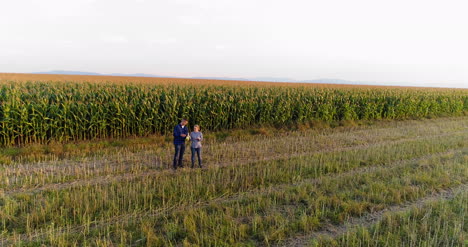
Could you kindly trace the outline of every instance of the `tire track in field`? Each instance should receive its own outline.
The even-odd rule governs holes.
[[[398,131],[398,136],[402,138],[419,138],[422,133],[416,132],[409,136],[405,134],[409,129],[400,129],[403,127],[407,127],[418,130],[417,126],[422,125],[434,132],[424,136],[433,136],[468,131],[468,121],[466,126],[451,126],[450,129],[442,129],[438,121],[431,121],[429,126],[422,124],[428,124],[425,122],[416,122],[415,125],[410,125],[413,121],[405,121],[397,126],[387,126],[379,128],[371,128],[367,129],[362,127],[357,129],[339,130],[335,131],[325,130],[325,133],[316,133],[316,135],[304,136],[300,135],[296,136],[297,132],[292,132],[294,135],[285,135],[279,137],[291,139],[292,141],[305,140],[306,142],[315,141],[320,145],[323,140],[332,138],[341,139],[350,139],[347,141],[353,141],[349,138],[353,136],[363,139],[367,143],[379,143],[374,141],[375,138],[368,138],[369,132],[374,132],[378,133],[384,130]],[[13,167],[9,166],[4,166],[4,171],[15,171],[19,169],[24,169],[26,175],[32,174],[31,171],[40,170],[50,171],[58,168],[62,169],[72,167],[80,167],[94,169],[109,164],[101,161],[105,159],[99,156],[92,156],[90,157],[83,157],[83,160],[88,162],[67,160],[20,164],[15,164]],[[157,154],[152,153],[148,155],[148,150],[143,150],[138,152],[133,152],[127,153],[125,157],[116,154],[112,154],[113,163],[118,163],[131,162],[144,156],[157,156]],[[247,141],[238,141],[233,143],[229,143],[229,146],[236,150],[241,149],[245,149],[245,146],[251,145],[252,140]],[[151,168],[162,168],[170,166],[164,162],[165,158],[157,157],[157,159],[150,159],[152,164],[158,163],[156,166],[151,166]],[[272,137],[266,136],[260,136],[259,142],[270,142]],[[217,150],[227,145],[225,142],[212,144],[214,146],[218,146]],[[172,148],[167,148],[162,151],[171,157]],[[384,139],[395,138],[391,133],[386,133]],[[448,119],[449,123],[461,121],[458,119]],[[339,145],[348,145],[353,143],[339,143]],[[318,151],[319,150],[310,150],[306,152]],[[106,161],[110,156],[105,156]]]
[[[66,234],[75,234],[85,230],[101,228],[112,224],[121,223],[132,221],[138,221],[150,217],[157,217],[172,212],[177,212],[206,207],[214,203],[225,203],[234,202],[246,196],[259,196],[268,193],[284,190],[284,189],[301,185],[318,183],[324,178],[333,176],[335,178],[350,176],[362,173],[370,172],[384,168],[395,168],[407,165],[411,163],[446,155],[461,153],[468,150],[465,148],[461,148],[432,154],[412,159],[396,161],[389,164],[383,164],[373,165],[365,167],[353,169],[342,173],[330,173],[316,178],[306,179],[293,183],[281,184],[243,192],[239,192],[232,195],[222,195],[216,198],[206,201],[191,202],[190,204],[181,204],[149,211],[136,212],[117,216],[102,220],[92,222],[88,225],[83,225],[64,227],[51,230],[39,229],[33,234],[19,234],[15,236],[11,236],[0,239],[0,244],[9,243],[13,241],[24,241],[36,239],[49,234],[57,235]],[[369,215],[375,214],[378,215],[379,211]],[[392,206],[391,208],[400,206]]]
[[[171,168],[169,163],[164,161],[169,159],[168,150],[158,151],[166,154],[160,155],[144,150],[136,153],[132,152],[123,155],[115,154],[105,159],[99,156],[87,157],[78,162],[70,160],[23,164],[17,164],[12,167],[7,166],[0,169],[4,172],[3,176],[9,176],[1,185],[0,192],[11,193],[31,190],[70,184],[82,184],[86,181],[106,180],[110,177],[125,179],[126,176],[142,174],[149,172],[162,171],[166,168]],[[468,131],[468,121],[465,126],[464,118],[445,119],[446,124],[442,127],[441,120],[404,121],[393,124],[382,123],[378,128],[371,126],[371,128],[361,126],[355,129],[340,129],[326,130],[322,133],[312,131],[310,136],[295,136],[297,132],[291,132],[292,136],[286,134],[282,137],[289,139],[300,138],[308,140],[313,149],[293,148],[282,150],[283,156],[277,154],[278,150],[272,149],[262,145],[262,154],[249,152],[253,149],[251,141],[237,141],[234,145],[240,155],[225,158],[231,162],[215,162],[211,166],[221,167],[238,163],[249,163],[294,157],[310,154],[324,152],[338,148],[358,146],[376,146],[387,142],[387,138],[396,141],[415,140],[461,133]],[[209,152],[205,162],[210,164],[210,159],[219,160],[223,158]],[[338,143],[322,142],[333,137],[345,140]],[[273,140],[268,136],[260,136],[260,143],[266,143]],[[430,133],[426,135],[417,127],[423,124]],[[217,143],[218,149],[225,149],[226,143]],[[372,139],[369,133],[375,133],[377,140]],[[391,133],[379,134],[384,129]],[[233,149],[233,145],[229,145],[228,148]],[[245,157],[259,157],[253,159]],[[38,175],[38,179],[33,178]]]
[[[14,189],[1,192],[0,195],[9,196],[17,194],[33,194],[51,190],[59,190],[82,186],[102,185],[120,181],[128,181],[139,178],[160,174],[169,174],[173,175],[174,171],[167,169],[165,170],[156,170],[150,171],[146,170],[138,173],[109,174],[104,176],[97,176],[90,179],[80,179],[69,182],[61,183],[53,183],[38,187]],[[257,158],[253,159],[240,159],[225,163],[217,163],[211,165],[204,169],[208,169],[231,166],[233,165],[240,166],[250,165],[261,162],[295,158],[305,156],[323,153],[342,152],[346,151],[361,150],[379,146],[392,145],[413,141],[432,139],[460,134],[460,133],[467,134],[466,130],[460,132],[446,133],[433,136],[426,136],[415,138],[409,138],[392,141],[385,141],[369,144],[365,144],[335,148],[329,148],[315,151],[292,154],[284,154],[267,157],[260,159]],[[190,172],[190,170],[184,170],[181,172]]]
[[[293,238],[292,238],[274,246],[291,247],[309,246],[311,241],[311,240],[318,239],[325,237],[335,238],[348,232],[358,229],[358,227],[369,227],[378,222],[381,221],[386,214],[396,214],[408,211],[414,208],[421,208],[432,202],[443,200],[449,200],[455,197],[457,194],[468,190],[468,184],[463,184],[455,188],[450,188],[420,199],[410,203],[406,203],[402,205],[394,205],[379,211],[367,214],[361,217],[354,217],[350,218],[344,223],[340,225],[334,225],[330,224],[322,228],[322,230],[311,233],[307,235]]]

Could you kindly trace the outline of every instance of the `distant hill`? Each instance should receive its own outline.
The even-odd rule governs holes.
[[[71,75],[102,75],[102,74],[91,72],[74,71],[56,70],[52,70],[54,71],[36,72],[31,73],[34,74],[54,74]]]
[[[311,83],[328,84],[366,84],[363,82],[357,82],[345,80],[337,79],[317,79],[315,80],[309,80],[301,81],[299,82]]]
[[[140,77],[161,77],[163,76],[159,76],[150,74],[141,73],[127,74],[115,73],[111,73],[113,74],[106,74],[104,75],[117,76],[123,76]]]
[[[244,78],[227,77],[191,77],[188,79],[199,79],[216,80],[227,80],[244,81],[252,81],[252,79]]]
[[[222,77],[191,77],[191,79],[202,79],[225,80],[231,80],[248,81],[252,81],[275,82],[280,82],[303,83],[307,83],[330,84],[352,84],[369,85],[373,84],[374,85],[378,85],[378,83],[366,82],[361,82],[352,81],[337,79],[326,79],[304,80],[297,80],[289,78],[281,77],[264,77],[246,78],[242,78]]]
[[[31,73],[34,74],[52,74],[71,75],[93,75],[112,76],[121,76],[140,77],[162,77],[160,76],[154,75],[141,73],[129,74],[116,73],[106,74],[91,72],[77,71],[57,70],[52,70],[54,71],[36,72]]]
[[[298,82],[297,80],[289,78],[281,77],[256,77],[250,80],[259,81],[277,82]]]
[[[332,79],[328,78],[309,80],[298,80],[290,78],[284,77],[254,77],[250,78],[232,77],[183,77],[165,76],[141,73],[126,74],[118,73],[103,74],[101,73],[78,71],[58,70],[51,70],[53,71],[35,72],[30,74],[44,74],[79,75],[109,76],[145,77],[166,78],[193,79],[220,80],[252,81],[275,82],[304,83],[331,84],[363,85],[388,86],[420,87],[432,87],[455,88],[468,88],[465,86],[438,86],[433,84],[421,83],[399,82],[384,82],[362,81],[354,81],[338,79]]]
[[[297,80],[289,78],[283,77],[260,77],[248,78],[226,77],[190,77],[190,79],[197,79],[220,80],[225,80],[248,81],[254,81],[277,82],[305,83],[333,84],[349,84],[372,85],[378,85],[378,83],[366,82],[359,82],[337,79],[327,79],[305,80]],[[32,74],[51,74],[74,75],[91,75],[114,76],[119,76],[142,77],[166,77],[157,75],[141,73],[128,74],[116,73],[106,74],[91,72],[78,71],[56,70],[40,72],[35,72]],[[177,78],[176,76],[172,78]]]

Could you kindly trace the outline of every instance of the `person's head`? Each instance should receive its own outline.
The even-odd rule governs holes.
[[[184,119],[182,119],[180,123],[183,127],[184,126],[188,124],[188,120]]]
[[[196,132],[200,131],[200,126],[198,125],[194,125],[194,131]]]

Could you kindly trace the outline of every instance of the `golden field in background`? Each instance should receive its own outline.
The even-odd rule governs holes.
[[[444,88],[418,87],[390,86],[368,85],[333,84],[307,83],[277,82],[251,81],[225,80],[203,79],[176,78],[164,77],[145,77],[123,76],[90,75],[70,75],[48,74],[7,73],[0,73],[0,81],[40,81],[44,82],[49,81],[63,81],[86,82],[101,82],[124,83],[137,83],[161,85],[175,84],[184,85],[208,85],[231,86],[265,86],[269,87],[274,86],[286,86],[295,87],[299,86],[326,88],[394,88],[417,89],[421,89],[444,90]],[[464,90],[468,91],[468,89],[458,89],[460,90]]]

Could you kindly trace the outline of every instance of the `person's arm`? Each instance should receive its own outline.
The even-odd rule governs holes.
[[[174,128],[173,136],[176,137],[180,137],[181,135],[181,131],[179,125],[176,125]]]
[[[203,135],[200,131],[200,141],[204,140],[203,139]]]

